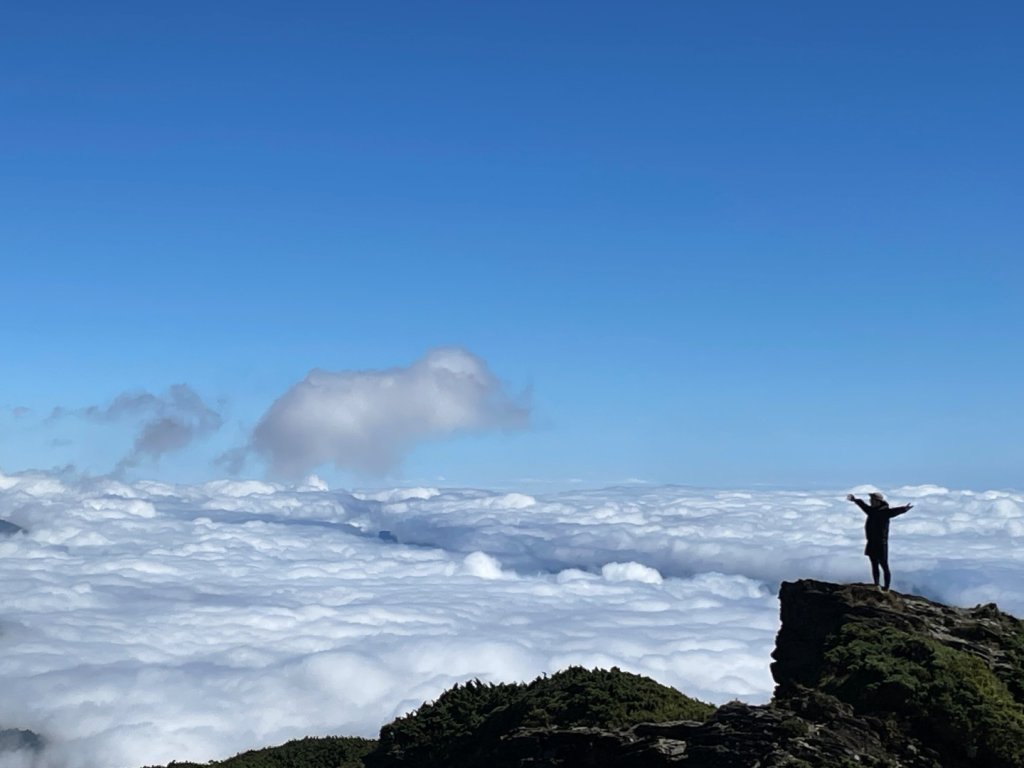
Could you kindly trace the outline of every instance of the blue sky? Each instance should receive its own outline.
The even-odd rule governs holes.
[[[962,4],[668,3],[268,3],[37,3],[5,9],[0,31],[0,296],[0,469],[64,466],[107,473],[129,452],[140,425],[128,419],[48,418],[53,409],[107,408],[121,393],[160,393],[184,383],[221,416],[221,426],[130,470],[131,476],[195,481],[224,474],[211,460],[246,441],[269,407],[315,368],[336,372],[407,367],[437,347],[460,346],[484,362],[510,399],[529,404],[530,426],[420,439],[383,478],[325,465],[316,471],[333,482],[364,485],[421,482],[496,486],[647,481],[727,486],[937,483],[962,487],[1020,487],[1023,464],[1021,267],[1024,109],[1019,94],[1021,9],[1006,2],[967,10]],[[242,474],[264,475],[257,456]]]

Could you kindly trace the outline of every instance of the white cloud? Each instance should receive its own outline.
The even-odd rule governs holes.
[[[331,372],[315,369],[281,396],[264,415],[251,435],[250,448],[266,460],[275,474],[293,478],[326,463],[363,472],[379,474],[392,469],[416,443],[446,437],[456,433],[526,426],[528,409],[507,394],[482,360],[460,348],[437,348],[408,367],[383,370]]]
[[[663,580],[660,574],[657,570],[635,562],[627,563],[609,563],[602,566],[601,571],[603,577],[609,581],[619,582],[628,581],[633,581],[652,584],[660,584]]]
[[[773,685],[768,667],[778,625],[777,584],[782,579],[864,580],[869,572],[862,554],[863,516],[837,492],[722,492],[650,486],[532,496],[475,490],[399,489],[356,497],[309,480],[294,488],[265,482],[224,480],[191,487],[24,474],[0,477],[0,516],[28,530],[0,538],[0,580],[6,592],[0,620],[0,728],[29,728],[48,736],[51,745],[33,768],[133,767],[178,759],[202,761],[307,734],[375,734],[380,725],[464,679],[523,680],[573,664],[620,666],[714,702],[768,700]],[[918,488],[886,489],[893,503],[913,498],[916,509],[892,522],[892,556],[896,588],[966,605],[992,601],[1024,615],[1024,495]],[[13,768],[26,757],[0,753],[2,768]],[[380,539],[380,530],[391,530],[398,541]]]
[[[464,571],[469,574],[484,579],[501,579],[503,575],[500,562],[496,559],[482,552],[475,552],[470,554],[464,559],[463,564]]]

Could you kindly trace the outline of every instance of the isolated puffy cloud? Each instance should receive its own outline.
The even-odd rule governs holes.
[[[250,448],[267,460],[274,474],[294,478],[324,463],[358,471],[379,474],[393,468],[416,443],[457,433],[526,426],[528,409],[505,392],[482,359],[460,348],[437,348],[408,367],[383,370],[331,372],[315,369],[281,396],[264,415],[251,435]],[[227,463],[237,465],[238,455],[226,456]]]
[[[635,562],[627,563],[607,563],[601,567],[602,576],[609,581],[635,581],[656,584],[660,584],[663,580],[661,575],[657,570]]]
[[[109,423],[127,419],[136,421],[138,426],[131,450],[118,463],[114,473],[136,466],[144,459],[158,460],[165,454],[183,449],[195,440],[218,430],[223,422],[221,414],[205,403],[199,394],[186,384],[178,384],[170,387],[164,395],[157,395],[147,392],[128,392],[118,395],[110,404],[103,406],[94,405],[78,409],[54,408],[48,420],[53,421],[70,416],[76,416],[100,423]]]
[[[748,492],[636,487],[544,495],[422,488],[354,494],[331,490],[315,480],[297,488],[251,481],[182,486],[29,473],[0,477],[0,516],[27,530],[0,540],[0,581],[6,588],[0,623],[0,728],[29,728],[47,736],[50,745],[33,768],[136,767],[176,759],[202,761],[308,734],[375,734],[380,725],[463,680],[522,681],[571,665],[620,666],[719,704],[735,697],[759,703],[771,697],[770,655],[778,625],[777,582],[802,577],[860,581],[869,573],[862,553],[863,515],[838,492]],[[967,605],[995,600],[1005,609],[1024,615],[1024,495],[1008,492],[975,492],[921,487],[891,490],[893,501],[914,500],[915,510],[893,522],[892,551],[896,588]],[[19,756],[0,754],[2,768],[30,765]],[[378,537],[386,528],[398,542]]]
[[[499,579],[503,577],[500,562],[494,558],[482,552],[473,552],[464,559],[463,565],[465,572],[480,578],[489,579]]]

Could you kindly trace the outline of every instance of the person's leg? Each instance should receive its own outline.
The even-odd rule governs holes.
[[[879,562],[874,556],[870,556],[870,560],[873,582],[876,587],[879,585]]]
[[[891,581],[891,574],[888,562],[887,556],[883,556],[880,560],[880,565],[884,575],[883,589],[887,591],[889,590]],[[877,577],[876,582],[877,584]]]

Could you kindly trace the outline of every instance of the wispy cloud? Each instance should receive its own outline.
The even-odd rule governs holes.
[[[203,401],[202,397],[186,384],[177,384],[170,387],[166,393],[159,395],[144,391],[122,393],[107,405],[93,405],[78,409],[54,408],[47,421],[56,421],[70,417],[77,417],[100,423],[132,421],[138,425],[131,450],[118,462],[114,470],[116,474],[133,467],[145,460],[157,461],[167,453],[182,450],[196,440],[218,430],[224,422],[221,413]]]
[[[281,396],[262,417],[253,432],[247,449],[265,459],[275,475],[294,477],[325,463],[366,473],[382,474],[395,467],[417,443],[458,433],[524,427],[529,421],[529,406],[507,393],[482,359],[461,348],[436,348],[410,366],[379,370],[333,372],[315,369]],[[224,456],[227,465],[237,465],[241,456],[238,452]]]

